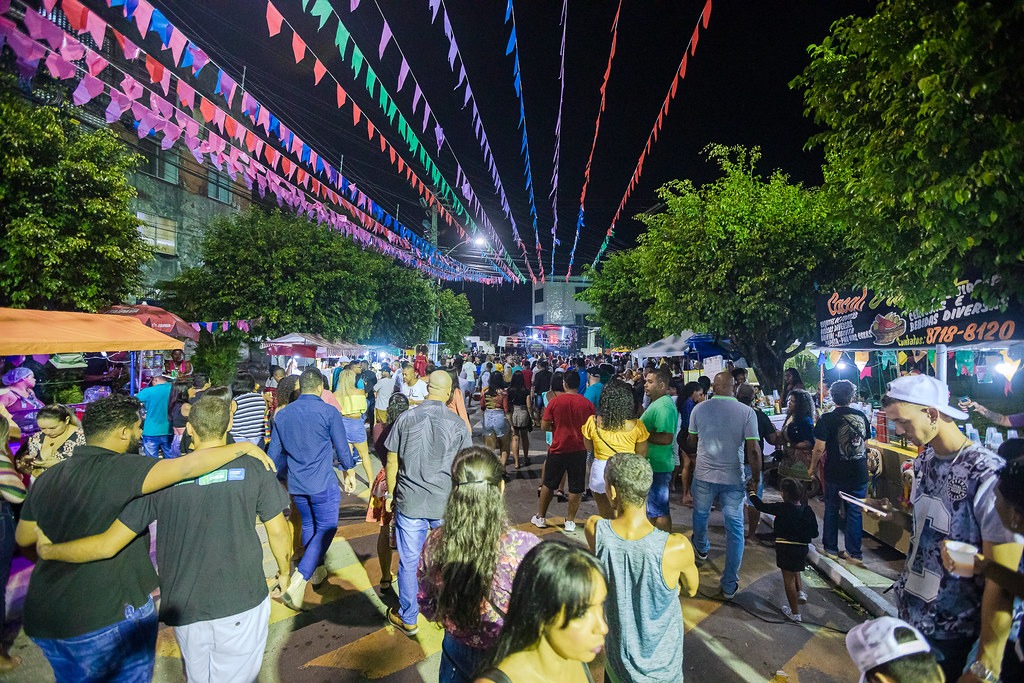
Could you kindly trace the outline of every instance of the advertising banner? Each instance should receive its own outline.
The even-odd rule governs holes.
[[[991,308],[972,298],[975,282],[957,282],[957,295],[949,297],[936,309],[925,313],[908,312],[898,307],[893,300],[875,294],[866,288],[858,292],[835,292],[819,295],[816,301],[819,345],[827,348],[852,349],[925,347],[943,343],[950,347],[1004,343],[1008,341],[1024,339],[1024,315],[1019,307]]]

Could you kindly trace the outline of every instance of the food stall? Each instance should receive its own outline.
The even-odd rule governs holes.
[[[299,363],[300,359],[307,359],[313,362],[331,358],[345,360],[366,355],[368,350],[366,346],[344,341],[331,341],[312,333],[292,333],[263,342],[261,345],[268,355],[272,357],[274,362],[282,367],[287,368],[291,365],[296,371],[309,363]]]
[[[72,312],[0,308],[0,356],[26,356],[42,354],[70,354],[100,352],[137,352],[143,350],[160,350],[183,349],[183,343],[145,325],[136,318]],[[35,431],[34,413],[14,415],[13,409],[12,414],[19,423],[30,427],[29,432]],[[83,406],[70,406],[81,411]]]
[[[952,365],[959,374],[975,367],[975,361],[989,358],[1020,359],[1024,354],[1024,316],[1019,308],[1004,310],[988,307],[970,297],[974,282],[957,282],[958,292],[932,311],[918,313],[901,310],[895,303],[864,288],[859,292],[833,292],[819,295],[816,302],[818,323],[819,361],[823,377],[825,364],[838,353],[854,353],[861,380],[874,367],[881,367],[890,357],[897,360],[896,376],[904,364],[898,359],[917,351],[924,362],[914,370],[933,371],[937,378],[948,383],[948,369]],[[909,549],[912,526],[911,507],[909,501],[910,475],[906,474],[920,450],[898,436],[876,401],[870,406],[873,437],[868,443],[869,449],[877,450],[881,457],[869,455],[869,498],[889,498],[895,511],[882,521],[866,514],[863,519],[864,530],[888,545],[906,553]],[[867,353],[883,354],[883,360],[870,365],[867,360]],[[1009,392],[1010,371],[1005,388]]]

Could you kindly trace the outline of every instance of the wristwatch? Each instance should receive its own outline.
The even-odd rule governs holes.
[[[997,676],[983,664],[980,660],[976,660],[969,668],[970,672],[981,680],[990,683],[999,683],[999,677]]]

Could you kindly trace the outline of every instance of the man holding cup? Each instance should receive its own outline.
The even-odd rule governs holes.
[[[989,579],[959,577],[944,570],[941,552],[944,542],[952,541],[974,545],[993,561],[1010,569],[1018,566],[1024,540],[1004,527],[995,508],[995,485],[1004,461],[987,449],[970,441],[952,420],[965,420],[968,414],[950,405],[946,383],[925,375],[901,377],[893,381],[882,403],[888,419],[895,423],[897,435],[905,435],[913,444],[927,447],[913,462],[913,538],[905,569],[895,584],[900,616],[922,632],[942,659],[941,665],[948,681],[998,681],[1011,618],[1012,601],[1008,592]],[[976,659],[968,660],[976,641],[978,645]]]

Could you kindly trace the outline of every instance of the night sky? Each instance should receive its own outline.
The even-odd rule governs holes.
[[[632,216],[657,204],[655,189],[671,178],[688,178],[699,184],[713,179],[715,171],[700,155],[707,143],[758,145],[763,148],[762,172],[780,168],[797,181],[820,183],[821,153],[803,149],[816,127],[803,116],[802,97],[787,84],[808,62],[807,45],[821,41],[836,18],[872,11],[869,0],[746,2],[715,0],[708,30],[701,29],[699,43],[624,216]],[[367,139],[365,121],[353,128],[350,108],[336,109],[334,85],[328,78],[314,87],[311,56],[297,66],[292,56],[290,31],[268,38],[263,0],[153,0],[153,4],[240,83],[245,66],[245,88],[323,156],[336,164],[344,154],[344,174],[413,229],[426,217],[413,190],[394,173],[386,155]],[[576,253],[574,274],[593,260],[642,150],[705,1],[625,0],[586,204],[586,221]],[[352,13],[347,0],[331,0],[368,61],[409,121],[422,118],[411,114],[412,86],[397,89],[401,50],[505,246],[527,274],[473,133],[471,118],[447,62],[447,45],[440,19],[432,25],[427,0],[362,0]],[[537,272],[518,125],[519,107],[513,84],[512,57],[504,55],[508,36],[504,0],[450,0],[445,3],[509,202]],[[610,0],[570,0],[568,14],[566,72],[561,149],[556,275],[564,277],[575,230],[584,167],[591,146],[617,2]],[[515,9],[531,162],[545,272],[551,272],[551,178],[557,113],[561,2],[557,0],[516,0]],[[337,53],[333,19],[318,33],[318,20],[304,13],[298,0],[279,0],[274,4],[375,124],[381,123],[392,141],[401,139]],[[452,285],[469,296],[478,320],[529,322],[530,283],[487,290],[481,309],[481,285]],[[630,248],[642,226],[629,218],[620,222],[609,250]],[[450,184],[455,185],[455,158],[448,148],[433,156]],[[395,36],[381,63],[376,56],[384,14]],[[453,247],[460,237],[442,223],[440,246]],[[470,247],[462,245],[453,254],[469,264],[481,263]],[[433,134],[416,131],[434,153]],[[85,3],[109,16],[104,2]]]

